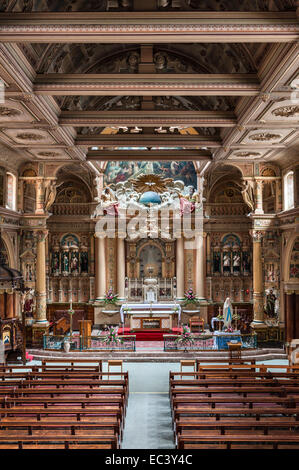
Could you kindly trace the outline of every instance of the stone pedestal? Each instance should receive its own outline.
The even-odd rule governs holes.
[[[114,306],[110,308],[108,306],[104,305],[95,305],[94,308],[94,324],[99,325],[108,325],[112,324],[114,325],[119,324],[120,326],[121,322],[120,313],[119,314],[120,307],[118,306]]]

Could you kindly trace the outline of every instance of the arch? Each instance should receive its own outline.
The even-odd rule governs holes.
[[[297,279],[290,278],[290,271],[291,259],[294,246],[298,238],[298,242],[299,241],[299,237],[297,233],[292,233],[286,244],[285,251],[283,258],[285,259],[285,263],[283,267],[283,281],[286,283],[290,283],[288,282],[295,283],[299,283],[299,277],[297,281],[295,280]]]
[[[165,258],[163,250],[160,244],[150,241],[146,241],[138,250],[138,254],[137,258],[139,261],[139,267],[140,273],[138,274],[142,277],[147,277],[149,273],[145,273],[144,271],[147,265],[152,264],[156,265],[157,268],[156,271],[153,271],[153,277],[162,277],[163,270],[162,263]],[[159,257],[151,260],[146,259],[146,253],[147,248],[152,248],[153,253],[153,257],[157,255]],[[147,264],[142,265],[142,253],[144,252],[145,258],[143,259],[144,263],[147,261]]]
[[[60,237],[60,244],[62,247],[65,241],[67,242],[67,238],[73,239],[73,241],[77,244],[75,245],[79,248],[80,241],[80,237],[76,234],[70,233],[68,232],[64,234]]]
[[[7,233],[5,232],[1,232],[0,238],[0,242],[2,241],[3,244],[5,248],[8,261],[8,264],[10,268],[17,269],[17,256],[15,247],[14,247],[11,239]]]

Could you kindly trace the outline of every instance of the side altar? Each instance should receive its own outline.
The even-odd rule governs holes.
[[[152,330],[169,331],[179,324],[180,324],[181,314],[181,309],[180,305],[174,302],[168,303],[127,303],[122,305],[120,311],[121,321],[124,325],[128,317],[129,321],[129,326],[132,331],[137,331],[149,329]]]

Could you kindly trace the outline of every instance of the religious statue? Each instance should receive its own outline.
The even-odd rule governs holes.
[[[73,253],[71,259],[71,272],[75,272],[78,271],[78,255],[77,253]]]
[[[55,200],[57,191],[55,182],[50,182],[50,183],[46,188],[45,193],[44,204],[44,208],[45,212],[49,212],[48,211],[53,204]]]
[[[216,272],[220,272],[220,265],[221,261],[220,257],[220,253],[215,252],[213,256],[213,270],[214,274]]]
[[[246,273],[250,273],[251,268],[250,267],[250,254],[247,252],[243,252],[243,272]]]
[[[81,255],[81,272],[88,272],[88,253],[86,252],[82,252]]]
[[[226,252],[223,255],[223,271],[226,272],[230,272],[231,270],[231,260],[230,253]]]
[[[32,317],[33,313],[34,303],[34,291],[35,290],[31,289],[26,293],[24,301],[24,312],[26,317]]]
[[[118,215],[118,203],[113,191],[112,190],[108,185],[103,191],[101,197],[101,205],[104,210],[104,214],[111,215]]]
[[[241,262],[240,254],[237,252],[236,251],[233,255],[233,272],[240,272],[240,260]]]
[[[188,193],[185,195],[181,195],[180,200],[180,207],[181,215],[187,213],[192,213],[195,209],[195,204],[200,202],[200,198],[199,194],[195,190],[194,186],[190,185],[188,188]]]
[[[275,317],[275,303],[277,298],[274,294],[272,289],[270,289],[270,290],[266,297],[266,303],[265,312],[267,316],[271,318]]]
[[[26,281],[32,281],[33,279],[32,265],[30,264],[26,264]]]
[[[254,211],[255,207],[254,191],[253,190],[252,185],[248,182],[250,181],[245,181],[247,182],[243,182],[243,188],[241,191],[243,198],[244,202],[250,207],[251,211]]]
[[[223,311],[223,316],[224,326],[225,328],[229,328],[231,327],[233,311],[232,305],[229,297],[227,297],[224,304]]]
[[[52,261],[52,272],[55,273],[59,272],[59,254],[60,253],[56,252],[53,254]]]
[[[69,270],[69,260],[68,253],[65,252],[63,255],[63,270],[64,272],[68,272]]]

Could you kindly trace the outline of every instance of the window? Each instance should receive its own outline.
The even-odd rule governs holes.
[[[6,203],[7,208],[14,210],[16,210],[16,178],[13,174],[9,173],[7,173],[7,205]]]
[[[284,176],[284,210],[288,210],[294,207],[294,173],[295,172],[291,171]]]

